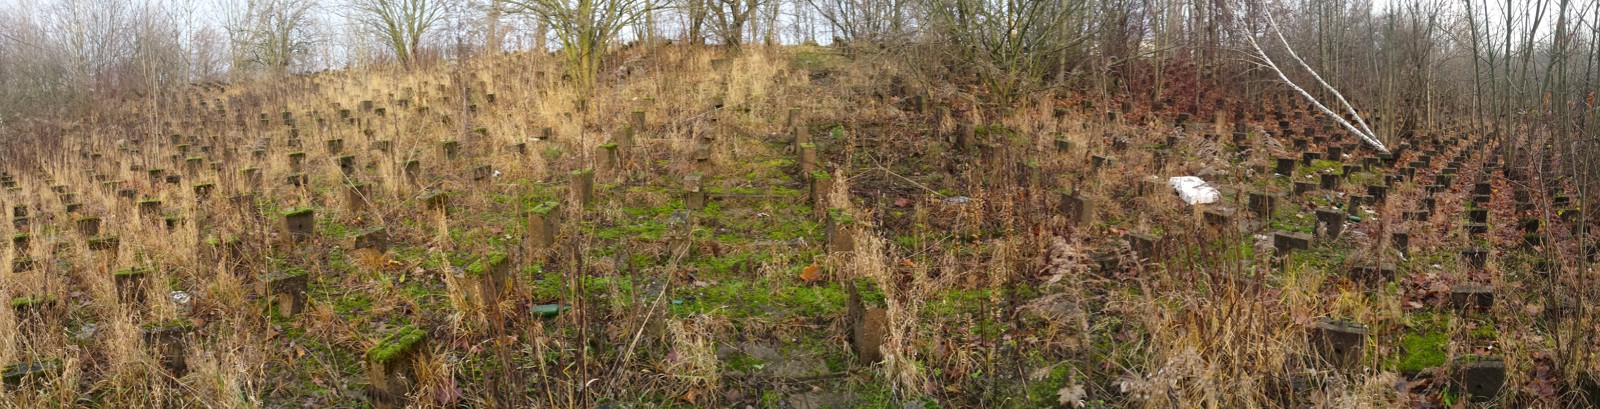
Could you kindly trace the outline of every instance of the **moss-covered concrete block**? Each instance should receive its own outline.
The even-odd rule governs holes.
[[[395,331],[368,350],[365,356],[367,361],[368,393],[374,404],[379,407],[394,407],[401,403],[405,396],[410,393],[417,383],[416,363],[424,349],[427,337],[426,331],[414,326],[406,326]]]

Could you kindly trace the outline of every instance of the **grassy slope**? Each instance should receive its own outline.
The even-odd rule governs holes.
[[[341,72],[279,84],[243,84],[185,92],[194,101],[229,101],[227,114],[187,113],[174,102],[156,114],[163,124],[151,135],[180,134],[209,161],[232,148],[238,159],[171,185],[150,183],[129,165],[182,169],[167,157],[182,147],[146,136],[140,152],[102,151],[119,164],[50,163],[41,177],[13,170],[29,193],[64,183],[80,195],[88,213],[126,222],[106,227],[124,239],[116,256],[92,252],[59,226],[33,226],[34,237],[67,244],[63,264],[4,277],[14,296],[46,292],[71,298],[55,319],[69,334],[20,335],[21,315],[0,314],[5,362],[62,358],[70,375],[35,392],[7,387],[3,400],[22,406],[80,398],[107,405],[360,406],[368,404],[366,352],[398,329],[413,325],[429,332],[411,402],[440,406],[521,405],[576,407],[612,402],[645,406],[872,407],[1043,407],[1078,389],[1089,405],[1127,407],[1276,405],[1278,385],[1301,382],[1326,388],[1304,399],[1386,405],[1456,399],[1437,381],[1394,392],[1399,372],[1427,371],[1486,344],[1497,345],[1516,372],[1535,367],[1550,340],[1527,335],[1548,324],[1496,315],[1466,316],[1444,307],[1441,286],[1477,280],[1515,289],[1523,278],[1497,268],[1469,275],[1456,267],[1454,244],[1464,240],[1450,209],[1460,208],[1469,181],[1440,196],[1439,211],[1429,223],[1408,223],[1416,247],[1395,284],[1363,284],[1342,278],[1350,266],[1388,255],[1383,234],[1420,196],[1409,181],[1341,240],[1295,254],[1286,269],[1273,269],[1259,238],[1229,229],[1213,231],[1166,193],[1134,194],[1144,175],[1203,174],[1234,188],[1288,190],[1288,180],[1249,173],[1279,152],[1259,147],[1236,157],[1193,133],[1182,135],[1172,167],[1155,171],[1148,149],[1173,131],[1145,118],[1175,116],[1136,109],[1114,124],[1073,110],[1077,100],[1061,100],[994,118],[952,118],[939,109],[916,113],[887,81],[899,74],[817,48],[794,48],[715,62],[709,53],[630,50],[624,65],[635,73],[583,101],[556,85],[550,62],[523,55],[412,74]],[[597,170],[596,202],[583,210],[566,202],[555,249],[529,249],[522,243],[528,208],[566,199],[569,174],[604,161],[602,147],[637,108],[649,116],[623,171]],[[830,200],[859,227],[855,254],[830,254],[782,121],[795,106],[839,185]],[[1318,316],[1352,320],[1371,326],[1364,373],[1340,378],[1315,361],[1305,334]],[[887,363],[860,365],[848,345],[846,280],[862,286],[866,305],[888,308]],[[188,376],[165,383],[139,339],[138,324],[178,318],[192,320]],[[1382,177],[1365,171],[1342,189],[1287,200],[1266,224],[1274,230],[1311,231],[1314,208],[1340,203]],[[310,272],[307,313],[287,319],[270,307],[253,281],[265,273],[292,269]],[[141,226],[134,206],[99,188],[81,169],[92,169],[163,203],[182,223],[171,233]],[[511,284],[492,306],[474,302],[475,282],[457,272],[492,251],[512,254]],[[342,177],[323,144],[339,138],[360,166],[353,179],[373,185],[363,210],[350,210]],[[1122,239],[1127,230],[1163,234],[1170,259],[1134,267]],[[146,305],[119,304],[111,269],[151,266]],[[318,238],[292,245],[273,231],[284,211],[313,209]],[[1083,192],[1097,204],[1096,222],[1073,226],[1060,216],[1058,191]],[[678,178],[689,171],[703,171],[711,200],[704,210],[686,211]],[[974,134],[997,153],[960,152],[940,140],[965,121],[984,126]],[[232,205],[227,196],[248,190],[235,170],[255,166],[267,175],[251,209]],[[351,249],[349,233],[384,226],[393,244],[386,252]],[[308,187],[284,186],[290,152],[307,152]],[[244,243],[244,260],[214,260],[202,254],[231,236]],[[42,194],[7,199],[61,215],[64,201]],[[430,189],[450,192],[443,219],[417,198]],[[693,163],[694,140],[712,135],[711,167]],[[198,206],[188,185],[202,181],[218,182],[220,192]],[[104,130],[74,136],[99,148],[126,136]],[[962,98],[933,89],[935,103],[965,113]],[[464,158],[441,158],[442,140],[463,140]],[[399,168],[414,157],[424,166],[418,182],[408,183]],[[1495,311],[1516,311],[1533,304],[1510,292]],[[266,158],[251,158],[249,145],[258,135],[271,141]],[[472,181],[471,169],[483,164],[501,173],[487,182]],[[1090,153],[1115,156],[1111,169],[1090,170]],[[1134,142],[1127,151],[1114,152],[1104,135],[1123,135]],[[574,307],[551,318],[532,311],[547,303]],[[167,301],[173,289],[196,297],[184,306]],[[799,277],[813,263],[823,272],[817,283]],[[1514,248],[1501,231],[1488,239],[1497,248]],[[1318,162],[1300,174],[1336,169],[1335,162]],[[392,154],[369,149],[377,139],[393,143]],[[1073,151],[1054,151],[1057,137],[1075,142]],[[358,109],[363,100],[375,100],[383,115]],[[137,123],[137,113],[121,112],[111,120]],[[352,110],[353,121],[340,120],[337,105]],[[1038,171],[1027,181],[1013,162]],[[549,126],[554,140],[531,140]],[[301,146],[287,146],[291,128]]]

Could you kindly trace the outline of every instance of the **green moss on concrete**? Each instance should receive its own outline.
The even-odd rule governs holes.
[[[408,355],[421,345],[422,341],[426,338],[426,332],[414,326],[407,326],[399,329],[384,339],[376,346],[368,350],[366,355],[369,361],[380,363],[386,363],[398,358],[404,357]]]
[[[490,253],[484,257],[477,260],[472,263],[465,268],[465,272],[470,275],[482,275],[493,270],[504,266],[507,259],[507,253],[496,251]]]
[[[37,295],[33,296],[26,296],[13,298],[10,303],[12,308],[24,308],[46,304],[54,301],[54,297],[46,295]]]
[[[527,209],[530,214],[548,215],[552,211],[559,207],[559,202],[551,201],[546,201],[533,204]]]
[[[114,274],[115,277],[130,277],[141,276],[147,274],[149,270],[142,268],[130,268],[116,271]]]
[[[828,212],[829,217],[836,223],[843,224],[848,224],[853,222],[853,218],[841,209],[829,209]]]

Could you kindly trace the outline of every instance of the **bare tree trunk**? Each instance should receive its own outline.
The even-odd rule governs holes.
[[[691,45],[700,45],[704,44],[705,33],[704,35],[705,23],[708,13],[707,9],[711,0],[686,0],[687,37],[684,42]]]
[[[502,40],[504,36],[501,32],[501,20],[503,12],[503,4],[501,0],[489,0],[489,6],[487,14],[487,23],[485,43],[485,47],[491,56],[497,54],[503,49]]]

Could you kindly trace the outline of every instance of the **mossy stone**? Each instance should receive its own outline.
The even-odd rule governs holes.
[[[371,362],[384,363],[407,356],[417,348],[427,336],[426,332],[414,326],[407,326],[401,328],[384,339],[376,346],[368,350],[366,356]]]
[[[527,211],[532,214],[547,215],[552,211],[559,207],[559,203],[554,201],[546,201],[532,205]]]
[[[496,251],[489,254],[484,257],[479,259],[466,267],[465,272],[471,275],[482,275],[492,270],[497,269],[503,266],[507,259],[506,253]]]
[[[116,271],[114,274],[115,277],[134,277],[146,275],[148,271],[143,268],[130,268]]]

